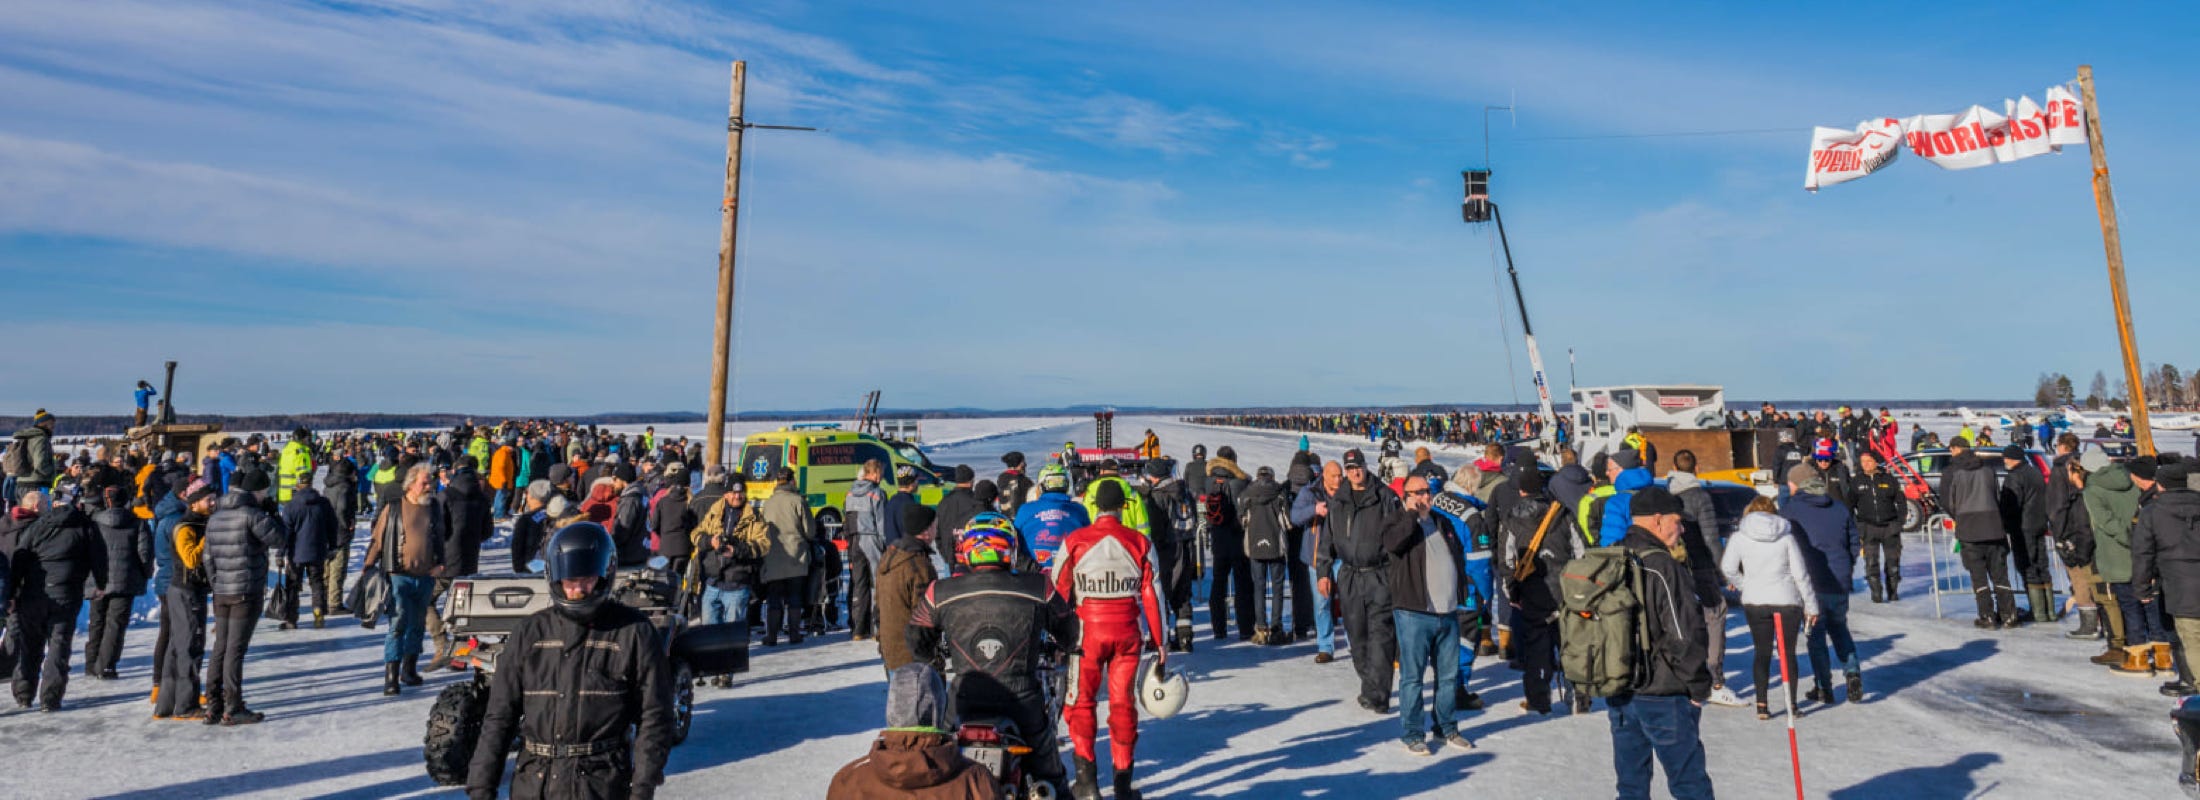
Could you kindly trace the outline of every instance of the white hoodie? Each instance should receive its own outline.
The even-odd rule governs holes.
[[[1728,581],[1738,586],[1744,606],[1772,606],[1799,605],[1812,617],[1819,613],[1818,602],[1807,572],[1801,547],[1791,532],[1790,523],[1781,517],[1765,512],[1749,513],[1741,522],[1737,534],[1730,538],[1720,566]]]

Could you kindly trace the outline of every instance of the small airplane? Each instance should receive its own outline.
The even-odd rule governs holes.
[[[1998,430],[2005,431],[2014,427],[2018,422],[2008,414],[2004,413],[1981,414],[1967,407],[1960,407],[1956,410],[1966,426],[1976,429]]]
[[[2149,416],[2149,425],[2155,430],[2178,431],[2191,431],[2200,430],[2200,415],[2190,414],[2154,414]],[[2096,426],[2114,428],[2120,415],[2110,414],[2088,415],[2073,406],[2064,406],[2059,410],[2063,417],[2071,422],[2073,427],[2091,428]]]

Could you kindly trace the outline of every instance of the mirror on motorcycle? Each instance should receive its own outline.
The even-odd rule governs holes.
[[[538,558],[528,562],[528,568],[532,573],[540,574],[546,571],[547,563],[543,560]]]
[[[664,570],[669,566],[670,562],[668,558],[660,555],[651,557],[646,563],[649,568],[655,570]]]

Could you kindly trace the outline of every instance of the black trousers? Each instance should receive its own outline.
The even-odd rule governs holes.
[[[85,661],[87,674],[94,675],[115,670],[123,646],[125,631],[129,625],[135,597],[123,595],[108,595],[92,601],[88,621]]]
[[[2045,551],[2044,532],[2021,532],[2009,534],[2009,546],[2015,560],[2017,574],[2026,587],[2050,584],[2049,560]]]
[[[1533,710],[1544,712],[1550,711],[1550,690],[1558,674],[1558,628],[1555,620],[1547,616],[1531,620],[1527,613],[1516,613],[1514,617],[1512,642],[1517,649],[1518,663],[1521,671],[1525,699]]]
[[[243,698],[242,685],[242,666],[263,605],[263,596],[257,593],[248,595],[214,595],[209,610],[214,630],[212,648],[208,654],[205,687],[209,716],[219,716],[248,710]]]
[[[326,614],[329,607],[321,604],[323,564],[318,562],[309,564],[288,562],[283,571],[283,584],[275,590],[275,615],[279,620],[295,625],[298,621],[303,597],[312,596],[318,610]],[[306,592],[309,587],[314,588],[312,592]]]
[[[1309,584],[1309,572],[1303,552],[1303,531],[1292,531],[1287,536],[1287,579],[1290,586],[1292,631],[1295,637],[1311,636],[1314,630],[1312,588]]]
[[[59,707],[67,686],[67,676],[77,617],[82,608],[82,601],[57,603],[34,588],[17,598],[13,626],[17,640],[16,660],[12,690],[18,705],[29,706],[34,700],[48,707]]]
[[[766,641],[776,642],[784,628],[793,641],[800,641],[804,635],[802,625],[803,610],[806,606],[804,593],[806,578],[790,578],[764,583],[764,595],[766,599]]]
[[[1877,585],[1884,581],[1884,586],[1893,587],[1898,584],[1901,573],[1901,562],[1903,545],[1900,522],[1882,525],[1859,522],[1857,526],[1864,560],[1867,583]]]
[[[1361,680],[1359,698],[1370,703],[1387,705],[1393,687],[1394,665],[1398,655],[1393,615],[1394,601],[1382,568],[1362,569],[1347,566],[1342,568],[1335,583],[1337,602],[1349,640],[1353,665]]]
[[[1158,542],[1154,550],[1157,561],[1155,566],[1161,577],[1163,600],[1169,607],[1178,627],[1191,627],[1193,618],[1192,597],[1195,577],[1193,560],[1188,553],[1189,544],[1181,542]]]
[[[157,669],[156,685],[159,689],[155,715],[166,716],[198,710],[201,691],[198,669],[204,653],[206,620],[208,609],[207,595],[173,584],[163,599],[160,645],[163,650]]]
[[[1769,705],[1767,696],[1772,659],[1781,655],[1778,630],[1783,627],[1788,637],[1788,646],[1782,661],[1785,672],[1790,678],[1785,684],[1790,705],[1795,701],[1796,685],[1792,679],[1798,677],[1794,660],[1796,647],[1802,642],[1801,630],[1806,618],[1802,607],[1797,605],[1775,606],[1746,605],[1742,608],[1751,633],[1753,648],[1753,660],[1752,665],[1756,702]],[[1780,614],[1779,626],[1775,625],[1774,614]]]
[[[1978,613],[1982,618],[2003,619],[2015,616],[2017,611],[2009,575],[2009,548],[2006,542],[1962,542],[1962,562],[1969,572],[1973,584]]]
[[[1255,625],[1257,596],[1253,579],[1251,561],[1239,553],[1219,551],[1214,554],[1214,571],[1210,581],[1209,604],[1210,622],[1216,639],[1224,639],[1228,636],[1229,614],[1224,605],[1234,590],[1235,616],[1241,635],[1249,635]]]
[[[869,557],[858,543],[851,542],[848,553],[850,577],[849,600],[849,618],[853,636],[875,636],[874,584],[873,565]]]

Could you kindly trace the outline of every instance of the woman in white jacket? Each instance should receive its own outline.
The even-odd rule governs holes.
[[[1788,521],[1779,516],[1771,498],[1759,497],[1751,502],[1735,536],[1730,538],[1720,566],[1730,585],[1737,586],[1754,645],[1753,664],[1758,719],[1770,719],[1767,699],[1770,659],[1779,652],[1774,615],[1779,614],[1789,640],[1783,661],[1785,674],[1794,676],[1794,651],[1801,644],[1802,633],[1817,621],[1819,606],[1807,572],[1801,546],[1792,533]],[[1795,696],[1794,683],[1785,683],[1792,709]]]

